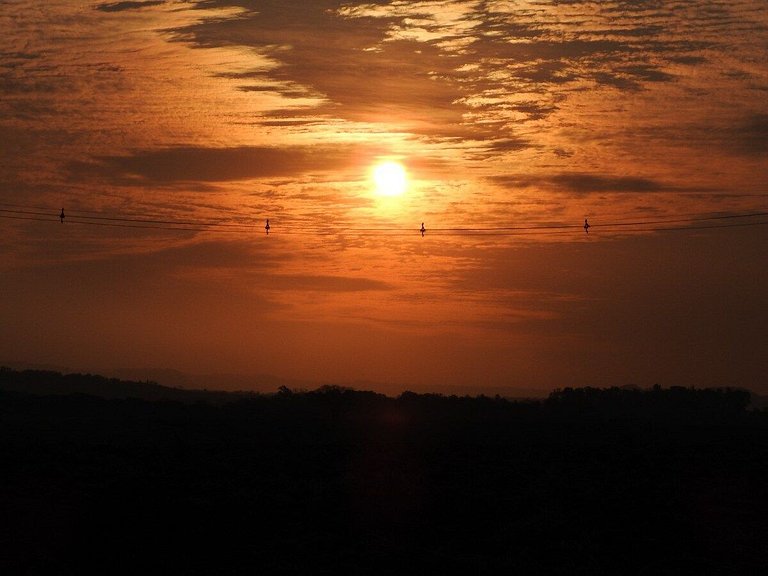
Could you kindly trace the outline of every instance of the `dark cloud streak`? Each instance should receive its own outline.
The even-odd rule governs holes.
[[[138,9],[165,4],[165,0],[147,0],[145,1],[126,1],[100,4],[95,7],[95,9],[105,12],[119,12],[121,11]]]
[[[556,191],[580,194],[611,192],[654,192],[675,190],[676,188],[654,180],[640,177],[614,176],[585,173],[563,173],[550,176],[537,177],[509,175],[493,177],[492,180],[498,183],[509,187],[528,188],[537,186],[550,188]]]
[[[317,275],[278,275],[270,275],[268,285],[275,288],[279,287],[283,290],[325,292],[351,292],[392,290],[393,286],[387,283],[372,279],[343,276]]]
[[[361,155],[370,154],[372,149],[347,145],[320,147],[248,147],[220,148],[186,147],[139,151],[127,156],[97,156],[93,162],[76,161],[69,164],[68,171],[72,177],[100,176],[122,184],[142,184],[152,183],[167,184],[177,182],[221,182],[248,179],[281,177],[343,169],[357,165]]]

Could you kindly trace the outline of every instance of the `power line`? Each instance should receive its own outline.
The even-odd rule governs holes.
[[[0,218],[19,220],[26,220],[39,221],[52,222],[56,220],[50,218],[46,218],[27,216],[20,216],[8,215],[0,214]]]
[[[67,212],[66,217],[68,222],[73,221],[69,218],[74,218],[78,219],[79,223],[92,223],[89,221],[100,221],[122,223],[136,223],[160,225],[170,225],[208,227],[216,227],[220,226],[229,227],[257,227],[256,225],[242,224],[228,222],[212,221],[195,221],[173,220],[166,220],[146,218],[128,218],[101,216],[89,216],[79,212]],[[51,216],[51,212],[20,210],[0,209],[0,213],[8,213],[41,216]],[[54,217],[58,219],[59,215]]]
[[[128,217],[97,215],[91,216],[84,212],[77,211],[64,214],[65,223],[82,225],[190,232],[240,233],[263,229],[261,224],[224,221],[173,219],[139,215]],[[768,216],[768,212],[752,212],[748,213],[704,216],[694,216],[686,218],[663,218],[629,221],[594,222],[590,223],[589,228],[603,230],[607,232],[657,232],[683,230],[694,230],[766,225],[768,221],[748,222],[738,222],[730,224],[715,224],[725,220],[742,220]],[[556,235],[572,234],[574,229],[583,228],[581,224],[543,223],[525,226],[467,227],[442,227],[428,228],[424,231],[430,236],[501,236]],[[418,228],[348,227],[339,225],[275,227],[273,222],[272,234],[330,236],[352,234],[359,236],[395,236],[416,234],[422,231]],[[0,208],[0,218],[52,222],[62,219],[59,213],[42,208],[16,204],[0,203],[14,208]],[[692,223],[687,226],[670,226],[668,225]],[[699,224],[710,221],[713,224]]]
[[[260,228],[261,224],[253,223],[240,223],[222,220],[184,220],[170,219],[147,215],[131,215],[131,217],[106,216],[102,213],[67,210],[67,216],[90,220],[142,223],[164,225],[187,225],[201,227],[231,227]],[[596,223],[591,226],[629,226],[686,222],[766,216],[768,212],[750,212],[752,213],[703,216],[699,213],[683,218],[678,217],[647,220],[627,221],[621,218],[604,223]],[[552,228],[582,228],[579,224],[546,223],[529,226],[464,227],[429,228],[434,231],[473,231],[520,230]],[[13,210],[0,208],[0,212],[45,216],[58,216],[57,212],[45,207],[0,202],[0,206],[9,206],[15,208],[22,208],[26,210]],[[350,227],[345,229],[352,231],[413,231],[413,228]],[[322,229],[322,225],[312,229]]]

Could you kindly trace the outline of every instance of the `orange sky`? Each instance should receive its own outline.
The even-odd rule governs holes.
[[[768,229],[768,6],[763,2],[369,2],[310,2],[222,0],[89,3],[57,0],[0,4],[0,362],[116,374],[125,369],[172,369],[191,374],[271,375],[312,384],[332,381],[394,392],[406,389],[530,392],[570,385],[737,385],[768,393],[768,324],[766,255]],[[398,160],[409,174],[406,192],[389,198],[378,194],[370,172],[381,160]],[[274,380],[254,379],[254,386],[270,389]],[[210,385],[233,386],[234,379],[218,378]]]

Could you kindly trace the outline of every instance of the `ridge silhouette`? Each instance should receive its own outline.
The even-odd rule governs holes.
[[[96,376],[1,369],[0,374],[0,445],[5,471],[0,478],[0,570],[8,574],[140,573],[163,569],[171,573],[206,574],[278,573],[283,574],[504,574],[759,573],[766,564],[768,477],[768,411],[750,406],[750,392],[732,388],[563,388],[538,401],[404,392],[396,397],[334,385],[306,391],[281,387],[275,393],[150,399],[82,394],[86,384],[124,392],[155,389]]]

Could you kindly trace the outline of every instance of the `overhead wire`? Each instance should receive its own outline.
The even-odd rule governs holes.
[[[22,220],[54,222],[60,220],[69,224],[186,232],[218,232],[240,233],[265,229],[261,223],[218,220],[172,219],[149,215],[140,215],[121,216],[81,211],[65,212],[63,220],[59,213],[41,207],[16,204],[0,203],[11,208],[0,208],[0,218]],[[661,218],[629,221],[615,220],[608,222],[592,221],[588,227],[594,233],[595,229],[611,232],[655,232],[725,228],[768,225],[768,220],[746,222],[742,220],[767,217],[768,211],[755,211],[741,214],[700,215],[683,218]],[[543,222],[539,224],[520,226],[436,227],[424,229],[425,233],[432,236],[503,236],[558,235],[572,234],[574,230],[584,228],[581,224]],[[358,236],[392,236],[422,233],[420,228],[349,227],[337,224],[312,226],[304,225],[281,228],[273,219],[270,234],[332,236],[352,234]],[[741,220],[733,223],[721,224],[726,220]],[[691,223],[685,226],[670,226],[668,225]]]
[[[74,221],[70,219],[92,221],[90,220],[121,223],[137,223],[159,225],[168,225],[208,227],[213,227],[222,226],[227,227],[252,226],[256,225],[241,224],[229,222],[211,221],[195,221],[173,220],[167,220],[147,218],[133,218],[102,216],[89,216],[79,212],[65,214],[67,221]],[[5,213],[9,213],[42,216],[54,216],[54,219],[59,219],[59,215],[54,215],[48,212],[2,209],[0,207],[0,212]]]

